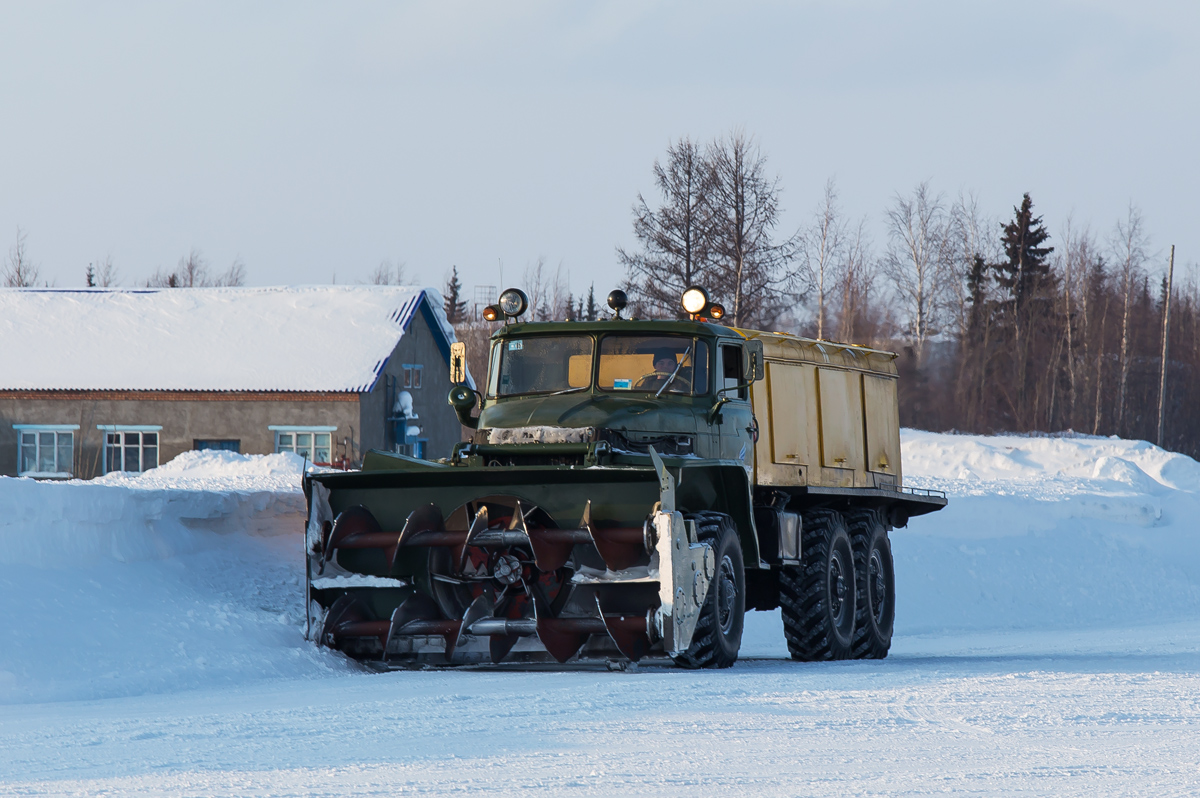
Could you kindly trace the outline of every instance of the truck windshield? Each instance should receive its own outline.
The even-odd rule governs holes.
[[[492,349],[490,396],[505,396],[562,393],[589,388],[591,384],[593,353],[593,339],[589,336],[574,335],[570,336],[537,336],[501,339]]]
[[[600,390],[681,394],[704,394],[708,392],[708,346],[703,340],[680,336],[607,335],[601,340],[598,375],[598,386]]]

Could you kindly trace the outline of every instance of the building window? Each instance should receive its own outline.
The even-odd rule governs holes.
[[[407,389],[419,389],[422,384],[422,377],[423,365],[403,364],[403,369],[401,381],[401,387]]]
[[[121,426],[104,425],[97,427],[105,434],[104,461],[104,472],[144,472],[159,466],[159,436],[162,426]]]
[[[273,425],[268,428],[275,433],[275,452],[292,452],[307,458],[312,463],[318,465],[331,465],[331,455],[332,434],[336,431],[337,427],[294,427]]]
[[[73,468],[73,451],[75,430],[79,429],[78,425],[22,425],[12,425],[18,434],[18,476],[54,478],[68,478],[72,476]]]
[[[240,453],[240,440],[220,439],[194,439],[194,450],[206,450],[229,451],[236,453]]]

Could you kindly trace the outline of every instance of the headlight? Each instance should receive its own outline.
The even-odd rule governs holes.
[[[705,290],[697,286],[693,286],[686,289],[683,294],[682,299],[682,306],[685,311],[690,314],[698,314],[704,311],[707,306],[709,301],[708,296]]]
[[[722,304],[714,303],[709,307],[708,315],[712,320],[721,320],[725,315],[725,309]]]
[[[528,307],[528,299],[525,293],[519,289],[511,288],[504,291],[500,296],[498,306],[505,316],[512,318],[518,317],[524,313]]]
[[[482,313],[483,319],[489,322],[493,322],[498,320],[502,314],[500,309],[495,305],[490,305],[485,307]]]

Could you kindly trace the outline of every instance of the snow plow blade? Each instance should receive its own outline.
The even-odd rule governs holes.
[[[537,467],[471,470],[412,465],[403,470],[310,475],[304,480],[309,509],[307,544],[308,638],[358,659],[388,666],[552,661],[625,660],[674,656],[687,649],[715,569],[710,545],[697,542],[694,525],[674,509],[675,477],[654,452],[647,467],[564,469]]]

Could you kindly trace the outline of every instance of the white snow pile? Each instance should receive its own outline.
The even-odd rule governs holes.
[[[256,456],[211,451],[186,453],[146,474],[111,474],[93,481],[45,482],[0,477],[0,604],[4,609],[4,644],[0,648],[0,703],[88,698],[169,691],[209,684],[232,684],[271,676],[319,672],[321,656],[301,643],[302,539],[305,505],[299,482],[304,459],[293,454]]]
[[[247,456],[224,452],[189,452],[145,475],[117,474],[89,482],[50,483],[0,477],[0,604],[4,609],[4,645],[0,647],[0,705],[158,693],[284,678],[315,678],[352,669],[339,657],[303,641],[303,500],[300,490],[301,459],[289,455]],[[906,484],[947,490],[950,506],[892,532],[898,584],[896,657],[902,657],[917,639],[995,639],[1007,630],[1053,633],[1157,626],[1200,620],[1200,463],[1142,442],[1102,438],[946,435],[904,430],[903,449]],[[777,614],[751,613],[743,650],[746,656],[786,656]]]
[[[946,490],[950,504],[939,513],[912,519],[908,527],[891,533],[897,574],[897,634],[958,630],[1095,628],[1105,626],[1140,626],[1200,616],[1200,462],[1144,442],[1088,436],[985,436],[940,434],[903,430],[905,485]]]

